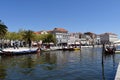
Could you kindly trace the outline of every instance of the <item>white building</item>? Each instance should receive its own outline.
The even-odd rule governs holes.
[[[96,35],[95,42],[95,44],[99,45],[100,43],[101,45],[100,35]]]
[[[54,28],[52,32],[56,37],[57,41],[57,44],[66,44],[66,46],[69,38],[69,36],[68,31],[62,28]]]
[[[100,37],[101,43],[113,43],[113,42],[118,40],[118,35],[113,33],[103,33],[105,34],[101,34]]]
[[[80,38],[79,37],[80,33],[69,33],[69,37],[68,42],[69,45],[74,44],[75,44],[79,45],[80,43]]]

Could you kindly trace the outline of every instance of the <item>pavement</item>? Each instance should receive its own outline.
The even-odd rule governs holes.
[[[120,80],[120,62],[117,69],[116,75],[114,80]]]

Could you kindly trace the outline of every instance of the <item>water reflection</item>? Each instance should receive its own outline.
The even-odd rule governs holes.
[[[4,79],[6,76],[6,71],[5,66],[6,65],[2,64],[0,66],[0,79]]]
[[[45,69],[50,70],[52,70],[56,68],[57,58],[56,54],[53,54],[49,52],[48,52],[44,54],[45,58],[44,59],[46,60],[44,60],[46,64],[42,66],[43,68],[43,69],[47,70]]]
[[[102,49],[100,48],[82,48],[82,50],[80,51],[53,51],[41,53],[35,54],[26,55],[18,56],[11,56],[9,57],[5,56],[1,56],[0,61],[0,79],[11,80],[24,80],[22,79],[31,80],[54,80],[58,79],[67,80],[88,80],[86,79],[95,80],[113,80],[115,75],[116,67],[118,63],[118,58],[120,61],[120,56],[112,55],[106,55],[102,54]],[[117,62],[116,60],[117,58]],[[84,77],[85,76],[87,77]]]
[[[105,77],[106,71],[107,70],[109,69],[109,71],[110,71],[114,74],[112,75],[115,76],[115,71],[116,71],[115,66],[116,66],[115,61],[115,54],[105,54],[103,50],[102,51],[102,74],[103,80],[107,80],[105,79],[109,80],[113,80],[114,78],[109,77],[107,78]],[[107,69],[105,68],[107,67],[113,67],[110,69],[109,68]],[[110,66],[106,66],[106,64],[110,64]],[[113,71],[114,69],[114,72],[111,71]]]

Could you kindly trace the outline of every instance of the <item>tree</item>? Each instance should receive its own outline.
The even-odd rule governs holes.
[[[37,41],[38,41],[42,40],[42,38],[41,34],[35,34],[34,36],[34,40]]]
[[[7,32],[8,27],[5,25],[0,21],[0,38],[3,39]]]
[[[11,40],[20,40],[20,35],[16,32],[7,32],[5,36],[6,39]]]
[[[22,41],[23,40],[23,36],[25,32],[26,31],[21,29],[18,31],[19,39],[20,40]]]
[[[0,22],[0,36],[1,42],[3,38],[4,39],[5,36],[7,32],[7,28],[9,28],[1,22],[1,19]],[[0,47],[3,48],[4,41],[2,42],[0,43]]]
[[[43,38],[43,43],[50,43],[51,42],[56,43],[56,39],[54,35],[49,33],[50,34],[45,34]]]
[[[29,43],[29,49],[31,46],[32,41],[34,38],[34,32],[30,30],[28,30],[24,31],[24,34],[22,35],[24,40],[27,41],[28,45]]]

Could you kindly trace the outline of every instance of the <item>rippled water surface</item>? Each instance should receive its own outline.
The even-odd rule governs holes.
[[[34,54],[18,56],[0,56],[0,80],[114,80],[114,79],[119,61],[120,61],[120,54],[110,55],[103,55],[103,59],[102,56],[102,49],[100,48],[82,48],[81,51],[58,51],[44,52],[40,54]],[[102,59],[104,63],[102,65]]]

